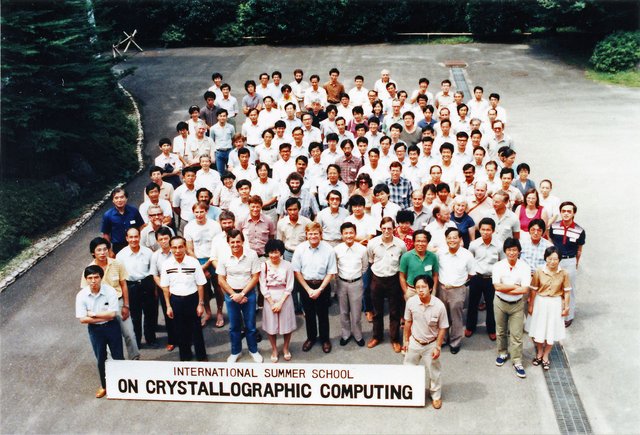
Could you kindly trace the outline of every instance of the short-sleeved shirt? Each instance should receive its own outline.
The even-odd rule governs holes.
[[[182,262],[178,262],[173,256],[164,261],[161,271],[160,284],[163,287],[169,287],[170,294],[178,296],[188,296],[197,292],[198,290],[197,286],[204,285],[207,281],[199,261],[195,258],[190,256],[185,256]]]
[[[330,183],[327,178],[318,183],[318,197],[319,203],[321,207],[328,207],[327,197],[328,193],[333,190],[336,190],[340,192],[342,197],[341,202],[341,206],[346,206],[349,199],[349,193],[347,185],[339,179],[335,185]]]
[[[585,230],[574,222],[566,228],[560,220],[552,224],[550,229],[549,236],[550,239],[556,247],[560,251],[562,258],[571,258],[577,256],[578,247],[584,245],[586,241],[586,235]]]
[[[235,290],[242,290],[251,279],[252,275],[260,272],[260,264],[257,253],[250,249],[244,249],[242,255],[239,257],[232,255],[219,259],[216,271],[218,275],[225,276],[228,284]]]
[[[142,246],[139,247],[139,251],[135,254],[129,246],[124,248],[116,255],[116,259],[124,265],[128,274],[128,280],[135,281],[141,280],[149,276],[150,276],[150,264],[153,253],[149,248]]]
[[[107,258],[107,265],[104,269],[104,275],[102,279],[103,284],[113,287],[116,291],[118,298],[122,298],[122,289],[120,285],[120,281],[124,281],[128,279],[128,273],[124,265],[116,259]],[[81,281],[81,287],[86,287],[88,284],[83,275]],[[94,259],[89,265],[97,265]]]
[[[441,249],[438,256],[439,264],[439,282],[446,286],[463,286],[468,279],[469,275],[475,275],[475,262],[472,254],[465,248],[459,247],[457,251],[453,254],[447,249]]]
[[[349,218],[349,212],[345,209],[339,206],[337,213],[333,214],[330,208],[326,208],[320,211],[316,219],[316,221],[322,225],[323,231],[323,239],[329,241],[337,241],[341,240],[341,234],[340,227],[345,221],[348,216]]]
[[[343,242],[339,244],[334,248],[336,255],[338,274],[340,278],[347,280],[352,280],[360,278],[368,268],[367,248],[358,243],[354,243],[350,246]]]
[[[405,178],[401,177],[397,184],[394,184],[390,178],[385,181],[386,185],[389,187],[390,193],[390,201],[395,203],[403,209],[407,209],[411,204],[411,195],[413,191],[413,186],[411,182]]]
[[[154,230],[152,225],[147,225],[142,230],[140,236],[140,244],[150,249],[155,252],[160,248],[156,238],[156,231]],[[163,225],[162,227],[170,230],[172,236],[175,235],[174,231],[169,227]]]
[[[428,210],[424,206],[420,212],[416,212],[412,206],[408,209],[413,213],[414,217],[414,221],[411,227],[414,231],[419,230],[424,230],[433,218],[432,213]]]
[[[381,236],[377,236],[370,240],[367,247],[369,262],[372,263],[372,272],[379,277],[389,277],[397,274],[399,270],[400,260],[403,254],[407,251],[405,243],[394,236],[390,243],[384,243]]]
[[[335,162],[341,169],[341,177],[343,181],[348,184],[355,183],[357,174],[359,170],[362,166],[362,159],[357,158],[353,154],[347,159],[345,155],[338,157]]]
[[[184,229],[184,236],[186,240],[192,242],[194,247],[194,253],[197,258],[208,258],[211,250],[211,244],[214,237],[218,234],[222,232],[222,230],[219,223],[208,218],[202,226],[197,222],[195,220],[188,223]]]
[[[299,215],[298,220],[296,224],[292,224],[288,215],[280,219],[277,224],[277,238],[285,243],[285,249],[293,252],[297,246],[306,240],[305,226],[312,221],[303,216]]]
[[[550,271],[545,265],[535,271],[533,274],[530,287],[535,291],[536,291],[538,296],[555,297],[563,296],[564,292],[567,292],[571,290],[571,284],[569,275],[567,271],[559,267],[557,271],[555,272]]]
[[[103,216],[101,228],[101,232],[110,236],[111,243],[126,243],[126,231],[132,227],[139,228],[145,223],[137,208],[127,204],[121,214],[115,207],[110,208]]]
[[[439,269],[439,265],[437,256],[433,252],[427,251],[423,259],[420,259],[414,248],[413,250],[407,252],[401,257],[400,264],[400,270],[406,277],[407,284],[413,288],[416,276],[427,275],[433,277],[433,273],[438,273]]]
[[[246,240],[248,240],[250,247],[259,255],[263,255],[265,246],[267,242],[270,238],[275,238],[276,232],[276,226],[272,219],[262,213],[257,221],[255,221],[248,215],[244,218],[239,220],[236,226],[238,230],[242,231]]]
[[[118,297],[116,291],[109,285],[102,283],[98,293],[92,293],[88,286],[83,288],[77,293],[75,305],[76,318],[86,317],[88,312],[90,311],[95,314],[105,312],[113,312],[117,313],[119,309]],[[104,321],[103,322],[99,322],[96,324],[103,324],[108,322]]]
[[[370,236],[375,236],[377,232],[377,228],[379,225],[379,221],[376,223],[372,216],[365,213],[362,218],[358,219],[353,214],[348,216],[344,221],[353,223],[356,227],[356,237],[360,239],[364,239]]]
[[[151,263],[150,271],[152,276],[156,277],[160,277],[163,263],[168,259],[172,257],[171,251],[165,253],[161,250],[159,250],[154,252],[152,256]]]
[[[521,241],[522,250],[520,256],[520,258],[528,264],[532,271],[534,271],[541,267],[545,266],[544,253],[547,248],[554,245],[550,241],[543,238],[542,237],[537,245],[533,243],[529,237]]]
[[[412,322],[411,329],[411,333],[415,338],[421,342],[429,342],[436,339],[440,329],[445,329],[449,328],[449,324],[445,307],[442,301],[433,295],[428,304],[423,303],[417,294],[407,299],[404,316],[404,320]]]
[[[482,238],[478,238],[470,243],[469,250],[473,255],[476,263],[476,273],[485,276],[491,276],[493,265],[504,258],[505,256],[501,246],[493,238],[489,244],[486,244]]]
[[[333,248],[327,242],[321,241],[317,247],[313,248],[306,240],[296,248],[293,255],[292,262],[294,271],[302,273],[305,280],[322,280],[328,275],[337,273],[336,257]]]
[[[197,202],[196,191],[195,187],[190,190],[186,184],[182,184],[175,190],[172,203],[173,207],[180,208],[180,218],[189,221],[193,220],[195,217],[192,210],[193,205]]]
[[[505,210],[505,211],[501,218],[498,218],[497,214],[494,209],[487,217],[493,219],[496,224],[495,232],[493,236],[498,244],[500,245],[509,237],[513,237],[516,233],[520,234],[520,223],[516,214],[509,210]]]
[[[513,285],[525,287],[529,287],[531,282],[531,271],[527,263],[522,260],[517,260],[515,266],[511,267],[507,259],[504,259],[495,264],[492,271],[492,280],[493,284],[500,284]],[[512,295],[496,291],[496,297],[508,302],[512,302],[520,300],[523,296],[522,294]]]

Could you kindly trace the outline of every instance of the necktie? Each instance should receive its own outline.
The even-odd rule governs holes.
[[[361,155],[361,160],[363,167],[365,164],[365,159],[364,155]]]

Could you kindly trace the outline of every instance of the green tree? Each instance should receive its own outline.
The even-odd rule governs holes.
[[[127,101],[117,87],[117,80],[111,71],[112,63],[110,56],[100,56],[102,31],[89,24],[86,0],[57,0],[27,3],[16,0],[3,1],[2,32],[2,172],[5,176],[43,179],[70,171],[71,155],[82,155],[93,167],[97,174],[97,181],[125,178],[137,168],[133,128],[124,111]]]

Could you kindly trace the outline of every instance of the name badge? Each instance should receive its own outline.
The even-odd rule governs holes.
[[[432,270],[432,265],[425,265],[424,267],[424,271],[427,272],[431,272]]]
[[[351,168],[351,172],[356,172],[356,168]]]
[[[136,221],[135,220],[131,220],[130,223],[131,225],[135,225]]]

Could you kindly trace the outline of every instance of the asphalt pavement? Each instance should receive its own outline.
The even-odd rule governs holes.
[[[157,155],[159,137],[174,137],[176,122],[186,119],[190,104],[203,104],[202,93],[208,88],[212,71],[220,71],[231,85],[233,94],[241,100],[244,80],[279,69],[289,83],[294,68],[303,68],[306,79],[314,72],[326,80],[329,68],[337,66],[348,89],[355,74],[362,74],[369,89],[383,68],[389,68],[400,89],[413,90],[420,76],[431,78],[431,92],[437,92],[439,81],[450,76],[445,60],[461,60],[467,63],[466,73],[469,86],[483,85],[486,93],[499,92],[509,115],[508,132],[516,141],[518,161],[530,163],[532,180],[553,179],[555,194],[578,204],[577,222],[588,231],[578,282],[578,313],[564,344],[574,379],[595,433],[637,433],[640,421],[637,400],[640,396],[639,357],[640,334],[635,321],[640,301],[638,276],[632,271],[638,265],[638,233],[612,223],[631,218],[632,229],[639,209],[631,178],[639,162],[636,122],[640,117],[640,91],[592,83],[578,70],[526,45],[478,44],[458,45],[399,45],[381,44],[332,47],[267,47],[165,49],[144,51],[121,66],[138,68],[122,82],[141,104],[147,162]],[[88,224],[0,295],[0,425],[2,433],[121,432],[345,433],[553,433],[559,432],[542,371],[526,363],[527,380],[517,379],[510,366],[496,367],[494,346],[480,327],[475,336],[464,340],[460,354],[443,353],[443,405],[442,410],[330,406],[251,405],[117,401],[92,398],[99,382],[86,330],[74,317],[74,301],[83,267],[90,261],[89,240],[99,234],[100,217],[106,206]],[[305,332],[301,317],[292,344],[294,362],[402,364],[401,356],[393,353],[388,342],[372,350],[351,345],[338,347],[339,325],[335,303],[331,310],[332,354],[324,355],[318,346],[308,353],[300,352]],[[222,362],[229,353],[228,329],[205,329],[208,357]],[[139,204],[147,177],[144,173],[129,184],[131,202]],[[177,351],[142,349],[143,359],[178,360]],[[531,343],[526,342],[525,360],[533,356]],[[371,325],[364,322],[365,339],[371,337]],[[259,347],[264,357],[270,354],[265,341]]]

